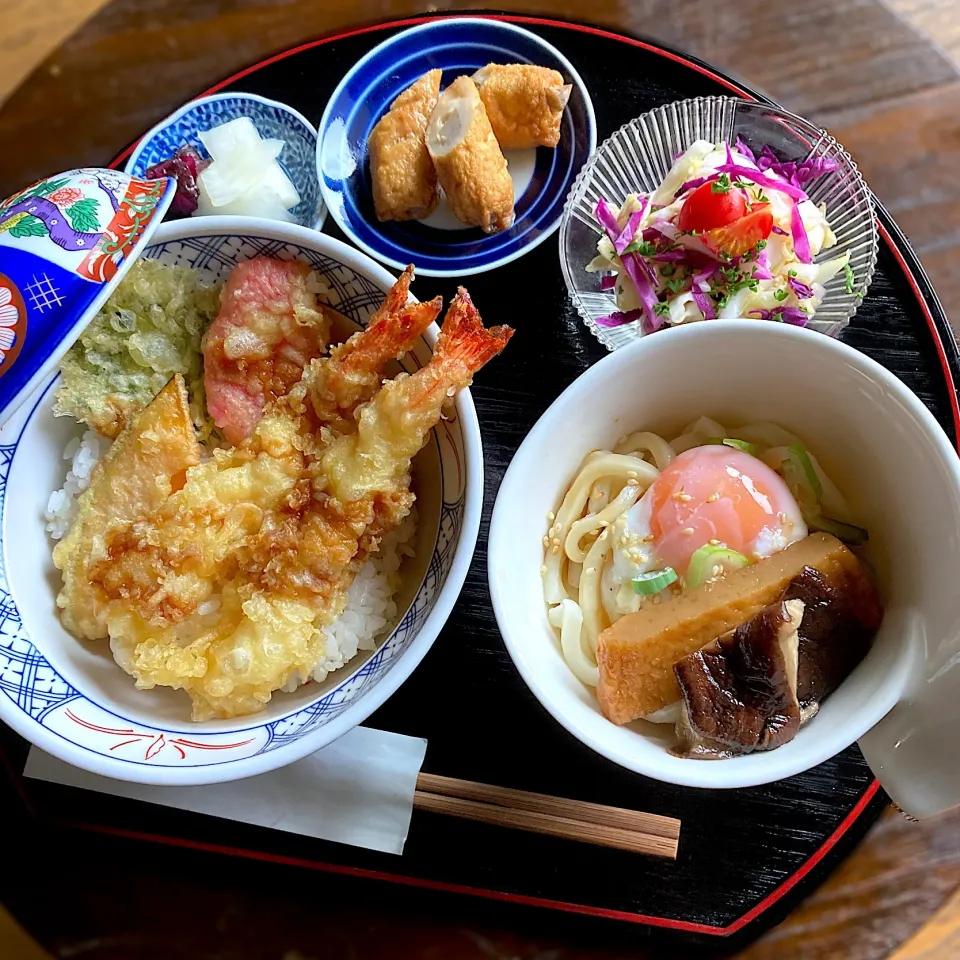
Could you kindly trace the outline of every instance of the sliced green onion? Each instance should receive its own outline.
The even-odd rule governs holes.
[[[652,595],[660,592],[677,580],[677,575],[674,569],[669,566],[663,569],[645,573],[631,579],[631,584],[635,593],[639,595]]]
[[[822,494],[822,487],[812,465],[809,456],[801,445],[790,445],[781,464],[781,472],[805,519],[820,513],[820,498]],[[812,482],[811,475],[816,482]]]
[[[818,514],[807,519],[808,527],[812,530],[830,534],[848,545],[861,545],[869,539],[869,535],[866,529]]]
[[[741,451],[750,455],[756,455],[758,448],[756,444],[751,443],[734,438],[729,438],[713,437],[708,439],[707,443],[713,445],[724,445]]]
[[[788,446],[788,453],[797,459],[803,471],[807,481],[815,493],[818,502],[822,499],[823,491],[821,482],[806,448],[801,444],[793,444]]]
[[[701,547],[693,553],[685,580],[688,589],[693,589],[715,576],[713,569],[721,566],[724,570],[740,568],[750,563],[749,559],[742,554],[725,546],[708,544]]]

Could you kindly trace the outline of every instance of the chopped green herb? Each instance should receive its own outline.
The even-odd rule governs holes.
[[[794,277],[794,278],[798,276],[798,274],[796,270],[792,269],[788,271],[788,276],[790,277]]]
[[[786,290],[781,289],[776,291],[774,295],[777,301],[782,301],[786,300],[789,295]]]
[[[728,193],[731,188],[731,182],[727,173],[722,173],[718,179],[711,184],[711,192],[717,194]]]
[[[853,271],[849,263],[844,265],[845,289],[847,294],[854,294],[854,284],[855,280]]]
[[[635,252],[640,253],[641,256],[649,258],[654,256],[658,252],[655,244],[651,241],[646,241],[642,240],[635,240],[624,249],[623,254],[633,253]]]
[[[758,281],[751,277],[743,277],[738,281],[728,284],[728,293],[732,294],[748,288],[753,291],[758,291]]]
[[[747,189],[750,185],[750,184],[741,180],[736,180],[738,181],[734,181],[733,186],[739,189]]]
[[[654,313],[658,316],[665,317],[669,315],[670,308],[668,303],[664,302],[657,302],[654,307]]]
[[[762,239],[757,242],[756,247],[756,251],[761,251],[766,248],[767,244],[767,239]]]
[[[769,202],[769,198],[763,194],[762,189],[758,195],[757,202],[765,203]]]
[[[674,275],[675,269],[672,264],[667,263],[660,267],[660,272],[661,276],[666,277],[670,277]]]
[[[669,291],[676,294],[682,291],[686,283],[687,277],[679,277],[677,278],[669,279],[666,285]]]

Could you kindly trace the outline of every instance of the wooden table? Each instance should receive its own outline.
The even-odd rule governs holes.
[[[580,17],[655,38],[713,62],[829,129],[855,155],[871,185],[911,238],[949,311],[960,294],[960,271],[950,269],[960,253],[960,77],[948,51],[960,52],[960,13],[956,0],[895,0],[901,11],[935,33],[941,48],[878,0],[745,0],[732,9],[707,0],[569,0],[565,3],[530,0],[500,4],[507,9]],[[504,928],[502,915],[458,900],[445,905],[443,917],[428,916],[416,896],[275,872],[192,858],[171,861],[140,849],[128,867],[86,865],[71,881],[69,897],[57,889],[0,879],[0,893],[33,933],[60,956],[165,958],[328,957],[456,958],[549,957],[561,960],[639,956],[626,940],[599,947],[560,930],[554,917],[539,914],[522,930]],[[44,174],[84,164],[102,163],[166,113],[219,79],[263,56],[351,24],[438,9],[469,8],[477,3],[369,0],[113,0],[38,66],[0,109],[0,197]],[[784,923],[739,956],[739,960],[946,960],[960,956],[960,894],[930,925],[926,923],[960,884],[960,810],[915,826],[892,811],[879,822],[856,853]],[[18,10],[66,36],[65,24],[102,5],[102,0],[58,0],[41,6],[21,0],[0,0],[0,12]],[[15,22],[0,40],[0,62],[26,73],[22,55],[30,43],[43,50],[43,34]]]

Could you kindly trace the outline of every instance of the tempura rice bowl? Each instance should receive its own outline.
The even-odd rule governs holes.
[[[103,454],[110,441],[82,442],[87,428],[67,417],[53,417],[55,381],[51,380],[0,431],[0,511],[2,515],[0,602],[4,614],[0,628],[0,717],[23,736],[57,757],[102,775],[139,782],[188,785],[242,778],[290,763],[318,749],[360,723],[406,679],[435,640],[463,584],[476,541],[482,497],[482,453],[475,411],[468,390],[457,397],[454,417],[440,424],[412,467],[417,519],[395,531],[396,545],[358,575],[342,617],[327,630],[332,642],[315,675],[326,677],[275,695],[263,712],[233,720],[190,721],[190,700],[183,692],[160,687],[142,692],[114,660],[107,641],[89,643],[75,639],[62,627],[54,604],[61,578],[51,559],[52,541],[45,527],[51,492],[62,489],[69,469],[88,474],[94,460]],[[259,254],[305,260],[330,285],[329,304],[358,326],[366,322],[394,281],[383,268],[339,242],[300,227],[238,218],[206,218],[162,225],[145,257],[197,268],[208,282],[222,282],[235,264]],[[411,371],[428,360],[437,331],[433,326],[401,365]],[[383,595],[384,576],[402,563],[400,584],[394,597]],[[381,627],[375,650],[366,640]],[[51,506],[67,510],[68,496]],[[73,479],[68,492],[75,495],[80,484]],[[397,621],[392,633],[382,622]]]

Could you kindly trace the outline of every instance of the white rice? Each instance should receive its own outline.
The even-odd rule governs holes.
[[[323,628],[327,639],[324,655],[308,677],[293,676],[283,689],[290,692],[309,679],[321,681],[331,672],[342,667],[362,650],[374,650],[377,640],[393,629],[398,615],[395,595],[400,585],[399,569],[405,558],[414,556],[417,521],[416,507],[398,527],[383,538],[379,552],[368,559],[358,573],[349,589],[344,610],[333,624]],[[76,511],[76,497],[89,486],[92,469],[110,447],[111,441],[92,431],[86,431],[81,439],[73,438],[64,450],[63,459],[71,462],[63,487],[51,494],[45,515],[46,528],[52,539],[59,540],[66,534]],[[219,597],[211,597],[199,606],[197,612],[202,616],[215,615],[220,605]]]
[[[91,472],[99,460],[109,449],[111,441],[91,430],[87,430],[81,439],[73,438],[67,445],[63,453],[63,459],[72,461],[63,487],[50,495],[45,515],[47,531],[53,540],[59,540],[66,534],[76,511],[75,500],[80,493],[89,487]]]

